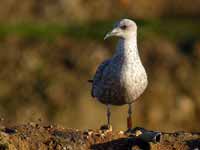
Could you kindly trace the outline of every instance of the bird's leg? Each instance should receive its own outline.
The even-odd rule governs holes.
[[[107,117],[107,124],[106,125],[102,125],[100,128],[100,130],[112,131],[112,126],[110,124],[110,119],[111,113],[110,108],[110,104],[107,104],[107,115],[106,113]]]
[[[130,130],[132,127],[132,116],[131,118],[132,112],[131,103],[129,103],[128,106],[128,112],[127,125],[128,130]]]
[[[111,113],[110,108],[110,104],[107,104],[107,124],[109,129],[110,125],[110,119]]]

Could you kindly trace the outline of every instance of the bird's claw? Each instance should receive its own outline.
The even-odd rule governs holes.
[[[112,126],[108,124],[104,124],[106,125],[102,125],[100,128],[100,130],[104,131],[108,131],[111,132],[112,130]]]

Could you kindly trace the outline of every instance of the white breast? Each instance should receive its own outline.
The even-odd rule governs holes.
[[[123,86],[125,89],[127,101],[132,102],[136,100],[144,91],[146,88],[148,83],[147,76],[146,72],[142,64],[140,63],[129,63],[124,65],[122,71],[123,69],[121,76],[121,82]]]

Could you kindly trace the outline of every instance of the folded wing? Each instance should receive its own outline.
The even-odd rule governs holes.
[[[98,67],[96,72],[93,78],[92,83],[92,89],[91,93],[92,97],[96,97],[98,95],[94,94],[99,92],[95,90],[98,90],[98,85],[101,81],[103,76],[103,73],[106,67],[109,65],[110,61],[109,59],[107,60],[106,60]]]

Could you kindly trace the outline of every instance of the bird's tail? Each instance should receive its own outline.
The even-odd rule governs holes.
[[[93,80],[89,79],[91,80],[88,80],[89,83],[93,83]]]

